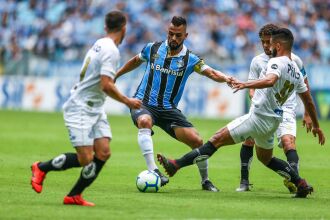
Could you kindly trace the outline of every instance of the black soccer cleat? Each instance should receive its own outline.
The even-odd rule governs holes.
[[[167,159],[164,155],[160,154],[157,154],[157,158],[160,164],[162,165],[166,172],[170,177],[174,176],[177,171],[178,170],[177,165],[176,165],[174,160]]]
[[[302,179],[298,182],[297,187],[297,191],[294,197],[295,198],[306,198],[309,193],[310,195],[313,191],[313,187],[307,183],[305,179]]]
[[[160,178],[161,182],[161,186],[162,186],[166,185],[169,181],[169,178],[162,174],[159,170],[160,169],[155,169],[154,171]]]
[[[215,192],[219,192],[219,189],[215,186],[213,184],[210,180],[207,180],[203,182],[202,185],[202,189],[208,191]]]

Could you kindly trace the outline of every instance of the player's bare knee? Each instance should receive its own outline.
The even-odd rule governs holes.
[[[249,139],[245,140],[243,144],[246,146],[250,146],[253,147],[255,143],[253,139]]]
[[[197,136],[195,137],[191,140],[191,145],[190,143],[191,148],[197,148],[203,145],[203,141],[201,137]]]
[[[81,166],[85,166],[89,164],[93,161],[93,154],[89,154],[79,155],[78,153],[78,159],[79,163]]]
[[[269,163],[272,157],[265,156],[264,154],[258,154],[257,152],[257,157],[260,162],[267,166]]]
[[[152,119],[150,117],[146,116],[143,116],[139,117],[139,118],[137,122],[139,128],[150,128],[151,130],[152,126]]]
[[[295,138],[292,136],[286,136],[281,138],[281,143],[285,152],[286,152],[293,149],[294,151],[295,147]]]
[[[97,152],[95,153],[97,158],[103,161],[104,161],[108,160],[111,156],[111,152],[109,148],[108,150],[103,150],[99,152]]]

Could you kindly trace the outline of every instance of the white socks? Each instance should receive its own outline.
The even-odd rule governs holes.
[[[200,174],[202,181],[202,185],[207,179],[208,181],[208,160],[203,160],[205,161],[200,161],[196,163],[199,169]]]
[[[153,142],[151,136],[151,129],[145,128],[143,128],[138,130],[138,143],[141,150],[143,156],[144,156],[148,169],[149,170],[151,170],[158,169],[156,165],[154,160],[153,147]]]

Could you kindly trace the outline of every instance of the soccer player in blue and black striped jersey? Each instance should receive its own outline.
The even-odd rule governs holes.
[[[206,76],[217,82],[230,82],[230,77],[218,71],[213,69],[204,63],[202,59],[187,49],[184,42],[188,35],[186,31],[187,26],[186,19],[178,16],[174,16],[169,26],[167,40],[162,42],[148,43],[139,54],[132,58],[118,70],[115,79],[124,74],[138,67],[144,62],[146,62],[146,69],[143,77],[134,97],[142,100],[143,104],[142,108],[131,110],[131,115],[134,122],[138,129],[138,143],[145,158],[147,164],[148,170],[153,170],[161,176],[162,186],[169,182],[168,178],[159,171],[154,161],[153,146],[152,137],[151,139],[153,125],[157,125],[174,138],[186,144],[192,148],[196,148],[201,146],[203,142],[197,131],[181,112],[177,107],[184,90],[185,85],[189,76],[195,72]],[[210,191],[219,191],[208,178],[208,161],[202,161],[197,163],[202,180],[202,189]]]

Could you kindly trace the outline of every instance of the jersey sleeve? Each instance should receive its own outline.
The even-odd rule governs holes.
[[[100,70],[100,74],[103,75],[109,76],[110,78],[114,78],[116,73],[116,71],[119,65],[119,60],[120,58],[119,53],[118,51],[108,50],[107,51],[103,51],[100,58],[100,66],[101,64]]]
[[[296,92],[299,93],[303,93],[307,91],[308,90],[307,86],[304,81],[304,78],[300,77],[297,85]]]
[[[197,63],[196,63],[194,67],[194,71],[200,74],[205,70],[208,68],[211,68],[207,65],[206,65],[203,59],[199,59]]]
[[[305,70],[303,62],[300,57],[294,54],[292,54],[292,59],[297,65],[304,79],[307,78],[307,74]]]
[[[152,44],[153,43],[149,43],[146,45],[145,46],[139,54],[139,57],[142,61],[147,62],[149,60],[150,56],[150,51]]]
[[[279,60],[275,58],[273,58],[269,60],[267,66],[266,75],[271,74],[276,74],[280,79],[281,75],[281,66]]]
[[[255,80],[259,79],[260,75],[260,68],[256,60],[256,58],[255,58],[251,61],[249,74],[248,77],[249,82],[251,80]]]

